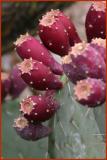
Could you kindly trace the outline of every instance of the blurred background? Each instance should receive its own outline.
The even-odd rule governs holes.
[[[32,35],[38,36],[37,35],[37,28],[39,20],[44,13],[52,9],[58,9],[63,10],[64,13],[69,16],[73,21],[82,39],[86,40],[85,35],[85,31],[84,24],[86,13],[89,7],[91,2],[45,2],[11,2],[7,3],[6,2],[2,3],[2,70],[5,71],[11,70],[11,68],[19,60],[16,54],[15,55],[14,47],[13,43],[20,34],[24,34],[27,32],[28,32]],[[78,7],[78,11],[77,13],[77,9]],[[7,62],[9,63],[5,63],[5,61]]]

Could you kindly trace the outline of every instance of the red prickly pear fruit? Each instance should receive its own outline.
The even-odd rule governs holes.
[[[92,39],[91,44],[91,46],[97,50],[98,50],[99,54],[101,54],[101,55],[106,63],[106,39],[98,38],[94,38],[96,39]]]
[[[2,90],[1,91],[2,95],[2,99],[4,99],[7,95],[8,94],[10,93],[11,83],[10,75],[8,73],[2,72],[1,75],[1,86]]]
[[[27,85],[21,77],[20,71],[19,70],[17,66],[15,66],[11,72],[10,76],[11,78],[12,86],[11,84],[10,94],[11,94],[13,99],[18,97],[21,93],[27,86]]]
[[[61,56],[63,56],[67,54],[68,52],[69,46],[70,46],[69,42],[69,38],[67,34],[67,32],[65,28],[61,22],[56,20],[56,19],[53,15],[49,14],[47,15],[46,13],[45,17],[44,15],[40,21],[39,26],[39,35],[45,46],[51,51]]]
[[[50,134],[52,130],[48,127],[45,126],[41,124],[37,124],[29,123],[27,119],[21,116],[19,117],[16,119],[15,119],[13,127],[14,127],[18,135],[22,138],[26,140],[33,141],[35,141],[45,137],[49,136],[49,134]]]
[[[52,10],[49,12],[47,12],[47,15],[49,15],[49,14],[54,16],[56,19],[56,20],[61,22],[65,28],[65,32],[67,32],[69,38],[69,42],[72,47],[75,43],[77,43],[81,42],[81,40],[79,36],[73,23],[70,19],[70,18],[65,15],[64,13],[57,9],[58,10]]]
[[[104,1],[100,1],[98,2],[93,2],[87,14],[85,23],[86,31],[87,39],[89,43],[93,38],[101,38],[105,39],[106,37],[106,11],[105,13],[106,7],[106,2]]]
[[[23,59],[27,59],[31,58],[35,60],[43,62],[46,66],[50,67],[51,70],[56,74],[61,75],[63,74],[63,70],[61,65],[56,61],[46,48],[37,40],[33,37],[31,36],[27,33],[28,34],[22,35],[18,38],[14,44],[15,44],[16,48],[16,50],[19,56]]]
[[[53,98],[55,97],[46,96],[48,97],[39,95],[37,96],[31,96],[22,101],[20,107],[21,109],[20,110],[27,119],[33,123],[38,122],[42,122],[48,120],[56,113],[57,109],[59,109],[59,105],[57,101]]]
[[[29,59],[25,59],[22,63],[21,62],[19,66],[18,64],[18,67],[20,71],[22,79],[29,85],[35,89],[40,90],[44,90],[53,89],[58,90],[56,89],[61,89],[63,86],[62,82],[60,81],[58,76],[53,74],[50,69],[41,62],[39,62],[31,58]]]
[[[84,105],[88,105],[88,107],[96,107],[101,104],[104,103],[106,95],[106,87],[105,83],[100,79],[88,78],[84,80],[82,80],[77,82],[76,86],[74,88],[74,93],[76,100],[80,103]]]
[[[100,79],[103,79],[105,82],[106,74],[106,68],[105,63],[103,59],[97,50],[90,46],[91,45],[84,42],[82,43],[75,44],[75,46],[71,48],[70,52],[69,50],[69,55],[64,57],[62,61],[63,61],[63,68],[65,73],[73,83],[77,83],[75,82],[84,79],[88,77]]]

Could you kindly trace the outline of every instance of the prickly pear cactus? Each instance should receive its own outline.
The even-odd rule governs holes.
[[[72,93],[72,86],[68,83],[65,88],[60,94],[62,94],[60,101],[62,105],[61,106],[60,110],[56,116],[57,118],[56,127],[55,127],[57,131],[56,132],[56,145],[57,151],[58,157],[64,157],[71,158],[69,157],[79,158],[83,158],[89,157],[87,158],[105,157],[105,145],[103,141],[104,127],[102,130],[103,133],[101,133],[97,124],[98,124],[93,112],[95,109],[90,109],[78,104],[73,98]],[[96,115],[97,113],[98,115],[99,110],[98,112],[96,108]],[[99,107],[102,112],[104,107],[102,109]],[[96,116],[96,119],[98,119],[97,114]],[[60,156],[58,153],[58,152],[60,152]],[[64,99],[64,101],[61,100]],[[63,95],[63,99],[62,97]]]
[[[105,158],[105,143],[103,139],[103,137],[105,134],[105,128],[104,121],[105,121],[103,116],[105,115],[104,112],[105,104],[103,104],[103,106],[93,109],[89,109],[84,107],[85,106],[80,105],[73,99],[72,92],[73,92],[71,83],[68,83],[64,88],[64,89],[57,94],[57,98],[60,102],[61,106],[58,112],[55,116],[54,118],[55,122],[54,128],[55,144],[55,154],[56,158],[90,158]],[[17,135],[12,127],[14,118],[18,116],[19,112],[19,108],[18,107],[19,103],[18,100],[16,100],[12,102],[8,102],[3,105],[3,113],[2,118],[3,126],[2,130],[3,140],[3,157],[6,158],[45,158],[49,157],[48,152],[48,138],[45,138],[41,140],[34,142],[28,142],[22,139]],[[29,148],[33,148],[30,151]],[[8,132],[8,136],[7,138],[7,134]],[[7,150],[4,148],[8,148]]]
[[[29,86],[38,91],[37,93],[33,92],[33,96],[28,96],[19,103],[19,99],[12,101],[8,101],[3,104],[2,124],[2,133],[3,137],[2,141],[3,145],[3,158],[76,158],[105,158],[106,147],[105,144],[105,75],[105,40],[101,38],[94,39],[95,44],[93,46],[93,39],[90,43],[82,42],[78,35],[75,27],[70,19],[64,15],[60,10],[52,10],[44,15],[40,21],[39,26],[39,35],[43,43],[43,44],[28,34],[19,36],[21,37],[15,42],[16,51],[22,59],[22,62],[18,66],[19,75]],[[99,3],[95,2],[94,1],[93,6],[97,13],[101,10],[105,8],[103,4],[100,8]],[[50,51],[54,52],[60,56],[59,60],[62,62],[62,65],[56,61]],[[5,84],[3,88],[7,88]],[[19,118],[15,118],[19,115]],[[58,35],[56,40],[56,35]]]

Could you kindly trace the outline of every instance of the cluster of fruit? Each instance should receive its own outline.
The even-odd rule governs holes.
[[[101,104],[105,101],[105,86],[106,64],[105,65],[106,57],[105,21],[105,1],[99,2],[93,2],[87,14],[85,23],[87,38],[88,42],[82,41],[79,37],[75,27],[70,18],[64,15],[65,14],[58,10],[52,10],[44,15],[40,21],[38,27],[39,31],[39,35],[43,43],[40,42],[30,35],[28,33],[20,36],[15,43],[16,50],[18,54],[24,61],[17,65],[18,72],[25,83],[36,90],[45,91],[45,93],[43,94],[28,97],[20,103],[20,110],[22,115],[15,119],[14,123],[14,127],[19,135],[23,138],[29,140],[36,140],[49,135],[51,133],[51,129],[43,125],[42,126],[42,122],[49,120],[56,112],[60,105],[55,99],[55,91],[62,89],[64,84],[61,80],[61,76],[65,73],[69,80],[74,83],[74,96],[78,102],[89,107],[95,107]],[[57,54],[62,57],[62,65],[57,62],[49,51],[49,50]]]

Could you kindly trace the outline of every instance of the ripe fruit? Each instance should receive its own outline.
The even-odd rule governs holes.
[[[105,101],[106,93],[106,86],[104,82],[100,79],[86,78],[88,79],[82,80],[77,82],[76,86],[74,88],[74,93],[76,100],[80,103],[84,105],[88,105],[88,107],[95,107],[101,104]]]
[[[103,59],[97,50],[92,47],[88,44],[84,42],[82,43],[75,44],[75,46],[71,48],[70,52],[69,50],[69,55],[65,56],[63,59],[63,68],[65,73],[73,83],[77,83],[75,82],[84,79],[88,77],[102,79],[105,81],[106,70],[105,63]]]
[[[49,14],[45,14],[47,15],[44,15],[40,21],[39,26],[39,35],[45,46],[51,51],[61,56],[63,56],[67,54],[69,47],[70,47],[68,34],[63,24],[54,17],[54,15]]]
[[[1,80],[2,94],[2,99],[4,99],[5,98],[8,93],[9,95],[11,85],[11,81],[10,76],[8,73],[2,72],[1,75]]]
[[[50,128],[45,126],[41,124],[37,124],[29,123],[27,119],[23,117],[17,117],[19,118],[15,119],[14,124],[14,126],[13,126],[15,129],[18,135],[20,135],[20,137],[26,140],[33,141],[34,141],[38,140],[47,136],[51,133],[51,129]]]
[[[26,59],[21,63],[20,64],[19,66],[18,64],[19,71],[20,69],[21,76],[26,83],[35,89],[39,90],[56,89],[61,89],[63,85],[62,86],[62,82],[59,79],[57,75],[55,75],[51,72],[50,68],[46,66],[41,62],[39,62],[30,58],[31,59]]]
[[[54,19],[58,22],[61,22],[65,29],[64,31],[65,31],[66,34],[66,31],[69,39],[69,42],[72,47],[75,43],[81,42],[80,38],[79,37],[75,27],[73,23],[70,19],[70,18],[65,15],[64,14],[64,13],[57,9],[58,10],[52,10],[48,12],[47,12],[45,16],[43,16],[43,19],[50,16],[51,18],[51,16],[55,18]],[[41,37],[42,37],[42,33],[40,32]]]
[[[36,96],[31,96],[23,100],[20,105],[20,110],[27,119],[32,122],[42,122],[47,120],[51,118],[55,113],[59,107],[59,106],[58,102],[53,98],[55,97],[49,96],[45,96],[40,95]]]
[[[20,72],[17,66],[15,66],[12,70],[10,75],[12,84],[11,85],[10,93],[12,96],[12,98],[17,98],[20,94],[27,86],[27,85],[23,80],[21,77]]]
[[[99,53],[99,55],[100,53],[103,58],[106,63],[106,39],[98,38],[94,38],[96,39],[92,39],[91,46],[96,49]]]
[[[106,7],[106,2],[104,1],[101,1],[97,2],[93,2],[90,8],[89,9],[88,13],[87,13],[85,25],[86,29],[86,33],[88,41],[89,42],[94,38],[101,38],[105,39],[106,37],[106,11],[105,13]]]
[[[51,70],[56,74],[61,75],[63,72],[62,66],[57,62],[45,47],[37,40],[31,36],[27,33],[28,34],[22,35],[20,36],[15,43],[16,49],[17,52],[19,56],[23,59],[27,59],[31,58],[38,61],[43,62],[46,66],[50,67]]]

